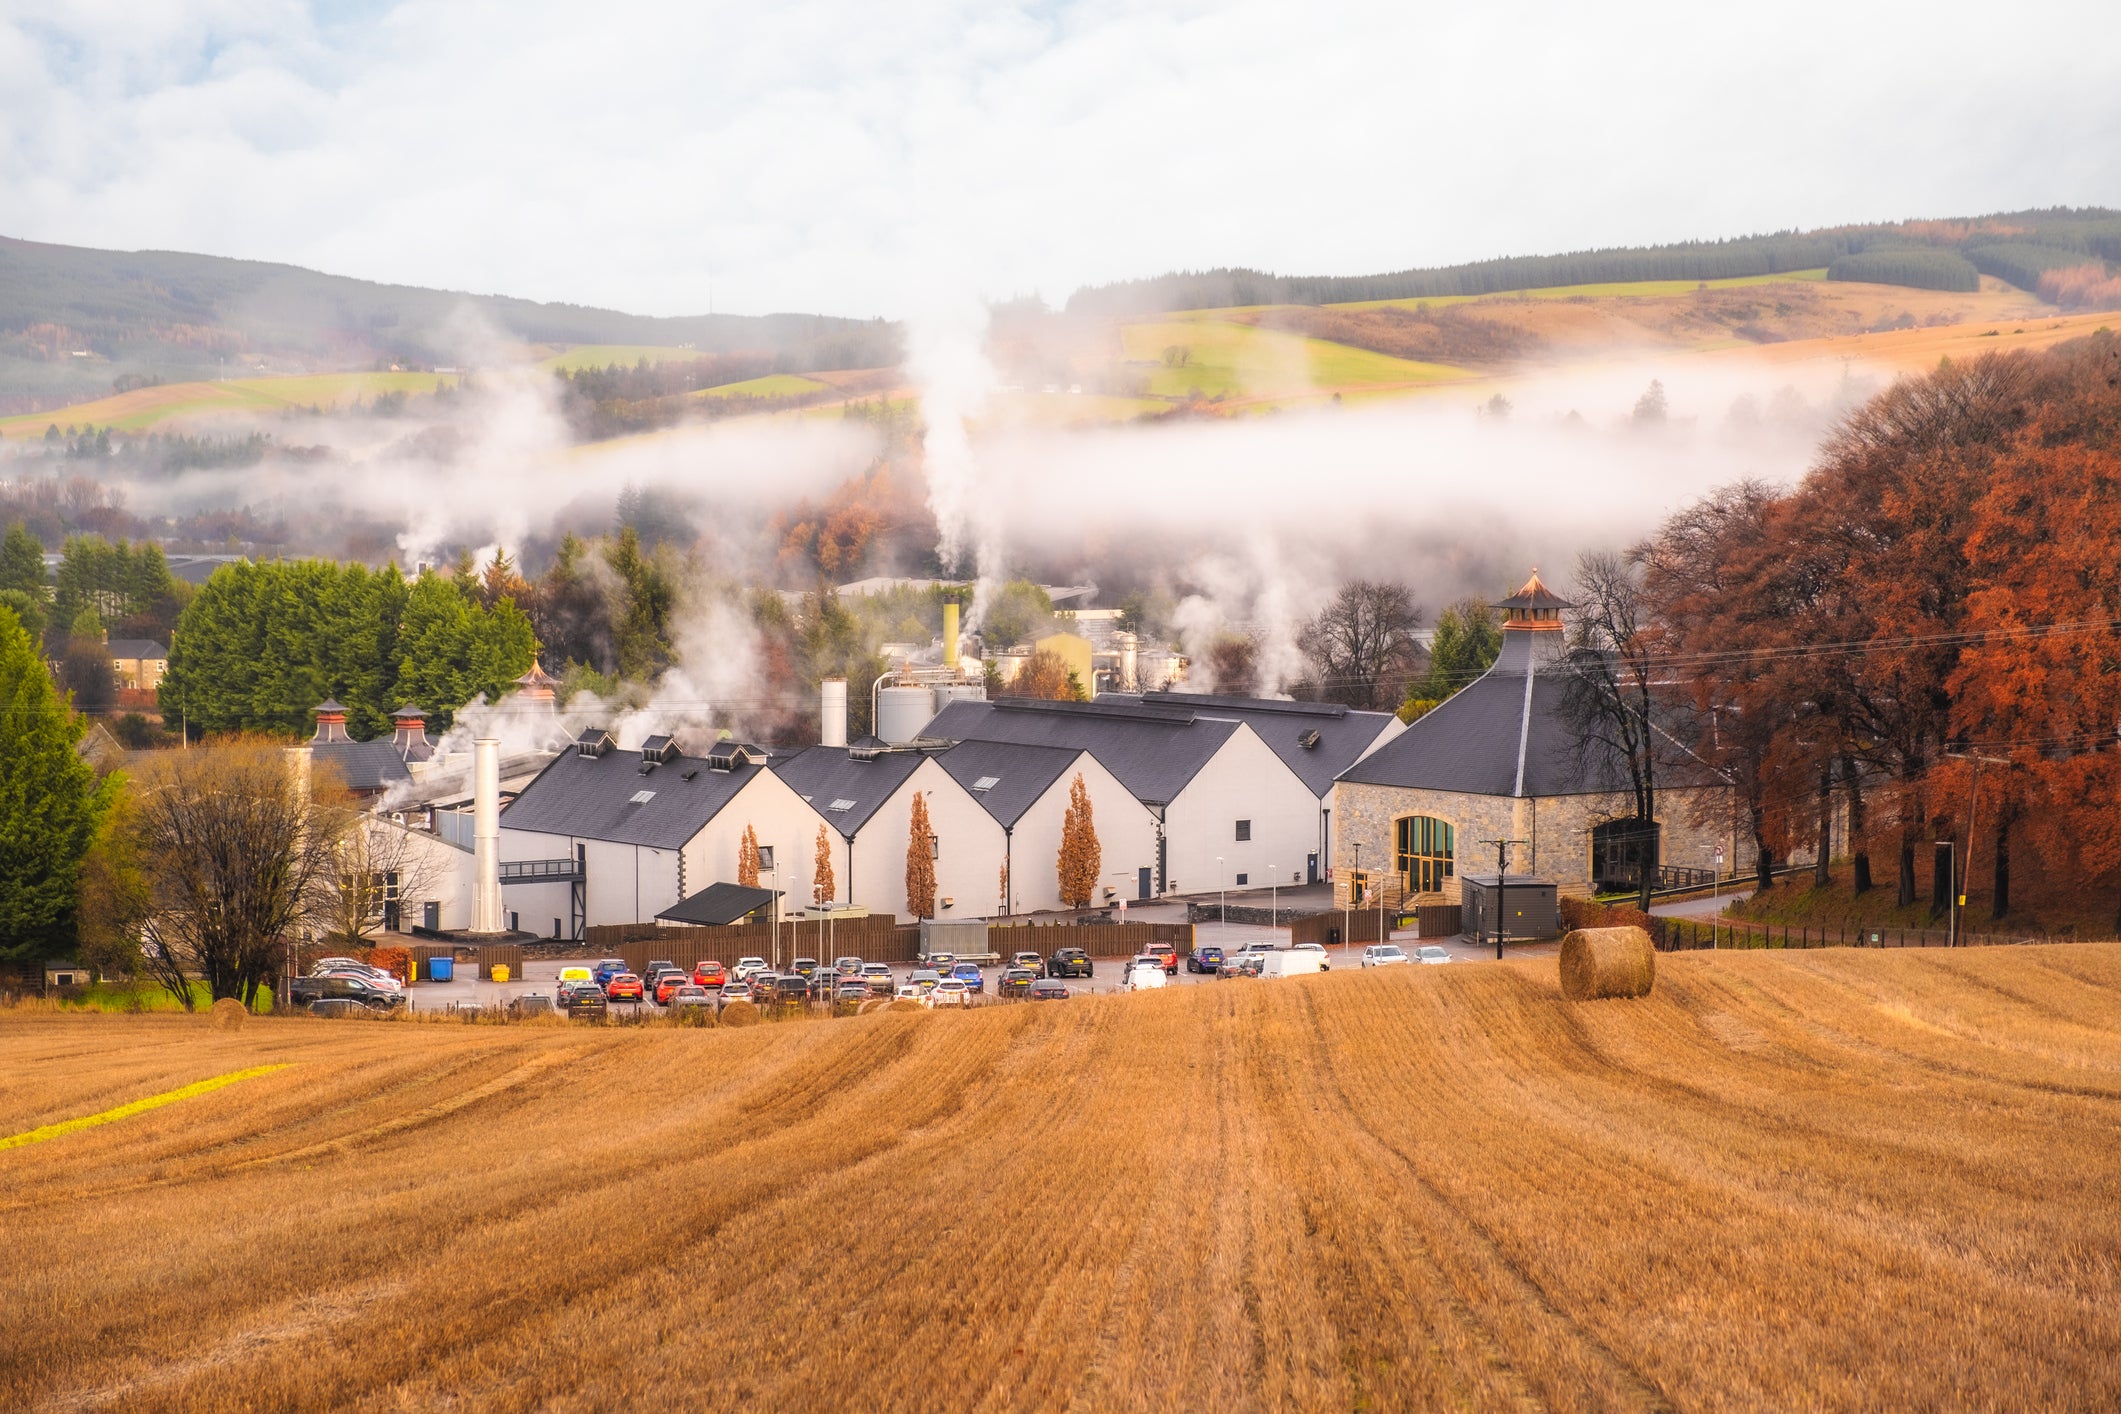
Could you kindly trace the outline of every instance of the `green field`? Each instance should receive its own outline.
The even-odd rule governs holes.
[[[455,383],[455,375],[384,371],[262,377],[171,384],[149,387],[55,410],[0,419],[0,437],[19,437],[24,431],[40,437],[48,426],[89,426],[141,432],[169,419],[222,413],[273,412],[291,408],[343,406],[387,392],[401,392],[414,396],[433,393],[438,385]]]
[[[690,396],[705,399],[788,398],[829,390],[831,385],[795,374],[774,374],[694,391]]]
[[[1255,326],[1210,319],[1176,319],[1171,321],[1131,324],[1122,327],[1124,355],[1132,363],[1153,363],[1148,392],[1164,398],[1302,394],[1310,390],[1386,386],[1416,386],[1464,380],[1470,373],[1448,365],[1401,359],[1345,345]],[[1186,350],[1184,363],[1174,365],[1165,361],[1165,350],[1174,346]]]
[[[697,348],[629,345],[582,345],[542,360],[539,367],[549,370],[570,372],[586,368],[602,368],[614,365],[630,368],[645,359],[649,364],[706,357]]]
[[[1705,286],[1710,290],[1784,283],[1825,281],[1827,271],[1823,268],[1774,274],[1707,280],[1671,280],[1589,284],[1499,292],[1481,296],[1451,296],[1365,301],[1326,306],[1331,308],[1364,309],[1387,307],[1445,306],[1469,303],[1477,299],[1530,299],[1561,300],[1579,298],[1655,298],[1685,295]]]

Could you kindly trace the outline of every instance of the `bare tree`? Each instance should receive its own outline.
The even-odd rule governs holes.
[[[365,814],[350,805],[323,807],[317,812],[336,847],[312,880],[309,910],[313,928],[339,946],[363,946],[374,934],[397,924],[396,907],[403,899],[427,897],[445,874],[440,851],[450,846],[385,818]]]
[[[319,879],[337,866],[345,811],[332,803],[320,807],[281,744],[256,738],[231,740],[208,748],[154,754],[139,772],[134,785],[127,851],[146,883],[144,916],[137,921],[143,968],[188,1009],[193,1008],[192,978],[203,978],[213,1000],[234,996],[250,1006],[260,988],[269,988],[292,937],[310,923]]]
[[[1638,555],[1595,551],[1579,557],[1565,684],[1560,709],[1572,739],[1578,770],[1589,783],[1621,782],[1633,805],[1631,838],[1640,872],[1637,900],[1647,911],[1659,861],[1656,801],[1659,735],[1654,724],[1654,638]]]
[[[1404,585],[1354,580],[1341,586],[1334,598],[1301,631],[1298,644],[1317,666],[1321,681],[1321,698],[1362,709],[1397,708],[1406,682],[1418,663],[1421,648],[1414,635],[1422,620]]]

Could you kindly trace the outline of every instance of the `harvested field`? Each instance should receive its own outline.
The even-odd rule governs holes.
[[[0,1234],[12,1278],[0,1292],[0,1407],[37,1409],[424,1408],[1412,1409],[1417,1408],[2112,1408],[2121,1383],[2121,946],[1664,956],[1647,999],[1563,1004],[1552,959],[1222,984],[1073,1002],[707,1030],[252,1020],[236,1032],[181,1017],[0,1013],[0,1138],[267,1064],[288,1068],[0,1154]]]

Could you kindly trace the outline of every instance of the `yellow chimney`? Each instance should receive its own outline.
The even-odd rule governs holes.
[[[947,600],[943,606],[943,662],[945,667],[954,670],[959,667],[960,605],[954,600]]]

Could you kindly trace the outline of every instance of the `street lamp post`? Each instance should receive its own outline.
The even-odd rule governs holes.
[[[1219,900],[1218,911],[1218,935],[1227,937],[1227,890],[1223,856],[1217,856]]]
[[[1344,925],[1342,940],[1344,960],[1352,941],[1352,913],[1361,876],[1359,864],[1363,842],[1353,840],[1350,847],[1352,855],[1350,877],[1348,883],[1348,902],[1344,910]]]
[[[1484,844],[1494,844],[1498,850],[1498,866],[1496,878],[1495,904],[1496,918],[1496,960],[1503,960],[1506,923],[1506,884],[1508,851],[1511,846],[1527,842],[1519,839],[1493,839],[1480,841]]]

